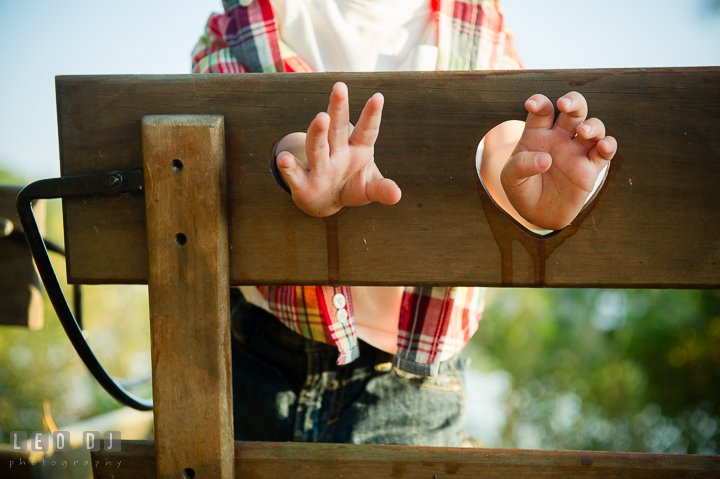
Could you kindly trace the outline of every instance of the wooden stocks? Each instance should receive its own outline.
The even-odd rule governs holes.
[[[504,286],[638,288],[720,288],[720,67],[695,68],[530,71],[321,73],[309,75],[260,74],[88,77],[57,77],[62,175],[95,173],[140,168],[141,148],[138,132],[140,119],[145,114],[211,113],[225,116],[231,280],[232,285],[251,285]],[[587,97],[591,116],[601,118],[620,146],[601,191],[589,207],[561,232],[540,238],[520,228],[494,205],[476,175],[475,157],[479,141],[491,128],[506,120],[525,119],[524,101],[536,92],[555,99],[574,89]],[[381,129],[375,149],[375,160],[383,175],[396,181],[402,190],[402,200],[392,207],[376,204],[344,209],[327,222],[304,214],[274,181],[268,164],[274,143],[287,133],[305,130],[314,116],[327,108],[329,94],[338,80],[349,86],[351,119],[357,119],[367,99],[378,91],[385,96]],[[69,283],[146,283],[148,269],[143,198],[133,195],[64,200]]]
[[[234,478],[234,453],[233,446],[228,257],[224,123],[221,115],[153,115],[142,119],[142,138],[146,195],[150,312],[151,324],[155,441],[158,478]]]

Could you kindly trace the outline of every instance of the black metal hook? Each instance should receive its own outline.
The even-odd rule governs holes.
[[[83,362],[97,381],[110,395],[123,404],[136,409],[145,411],[152,409],[152,399],[139,398],[118,384],[104,369],[87,343],[62,291],[48,255],[48,248],[40,233],[32,208],[32,200],[40,199],[66,198],[76,196],[101,195],[137,192],[143,189],[144,181],[142,169],[91,175],[71,176],[42,180],[29,184],[19,192],[16,202],[17,211],[30,249],[42,281],[59,319],[69,339]]]

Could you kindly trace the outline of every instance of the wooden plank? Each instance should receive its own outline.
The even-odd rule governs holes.
[[[144,117],[142,127],[149,265],[149,296],[152,348],[154,415],[158,478],[183,477],[184,471],[191,471],[184,477],[208,477],[230,479],[233,475],[233,447],[229,293],[224,130],[222,117],[215,115],[163,115]]]
[[[0,230],[0,325],[11,325],[28,327],[33,330],[42,329],[44,322],[44,308],[40,283],[30,251],[26,243],[17,239],[17,235],[11,236],[5,236]],[[9,186],[0,186],[0,223],[3,219],[12,222],[6,230],[18,232],[22,231],[15,207],[15,200],[21,187]],[[33,208],[41,233],[45,233],[46,201],[37,201]],[[1,230],[5,225],[0,225]]]
[[[13,450],[13,444],[0,444],[0,479],[38,479],[42,477],[43,467],[37,464],[42,461],[45,454],[41,452],[34,452],[27,450],[18,452]],[[25,448],[29,449],[28,445],[24,445]]]
[[[498,286],[720,288],[720,109],[720,67],[705,68],[479,72],[434,72],[265,75],[207,75],[96,77],[60,77],[56,80],[63,175],[140,167],[140,118],[147,114],[224,114],[226,124],[232,284],[473,285]],[[524,118],[523,101],[538,91],[554,100],[569,90],[581,91],[589,101],[591,116],[601,117],[620,145],[605,185],[595,201],[569,227],[552,237],[539,239],[522,230],[493,206],[475,173],[474,158],[477,144],[487,130],[503,121]],[[385,95],[385,110],[375,158],[383,175],[395,179],[404,192],[400,204],[391,207],[376,205],[343,210],[330,222],[304,215],[273,182],[268,164],[271,147],[285,133],[305,129],[316,113],[326,109],[331,85],[341,79],[350,86],[351,120],[356,121],[366,99],[378,90]],[[70,256],[69,280],[73,282],[145,283],[148,277],[144,245],[144,205],[142,196],[64,201],[66,242]]]
[[[679,479],[717,478],[720,474],[720,456],[620,453],[585,451],[544,451],[501,449],[473,449],[362,445],[251,442],[235,442],[235,477],[246,479],[305,478],[384,479],[481,478],[485,479],[530,478]],[[120,468],[96,470],[96,479],[133,479],[154,478],[155,468],[154,448],[151,441],[123,441],[122,451],[111,453],[102,450],[92,454],[93,461],[121,463]]]
[[[120,431],[123,443],[127,440],[152,437],[153,415],[151,411],[141,412],[127,407],[119,409],[76,423],[63,426],[60,430],[68,432],[70,451],[62,452],[52,449],[42,452],[31,452],[32,441],[28,440],[17,444],[20,450],[16,449],[13,443],[0,443],[0,479],[53,479],[86,478],[91,477],[93,469],[102,468],[109,470],[119,467],[117,463],[90,463],[90,453],[83,446],[83,431]]]

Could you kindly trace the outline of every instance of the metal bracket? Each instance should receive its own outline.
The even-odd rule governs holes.
[[[104,369],[88,345],[77,322],[68,305],[48,256],[48,248],[40,233],[32,208],[32,201],[36,199],[50,199],[97,195],[111,195],[143,191],[144,179],[142,170],[129,170],[98,174],[64,177],[40,180],[26,186],[19,192],[16,202],[17,211],[41,279],[61,323],[69,339],[83,362],[97,381],[110,395],[123,404],[139,410],[152,410],[152,399],[140,398],[129,392],[116,382]]]

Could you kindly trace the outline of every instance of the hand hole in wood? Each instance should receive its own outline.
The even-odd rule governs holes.
[[[277,154],[283,151],[288,151],[294,156],[307,168],[308,161],[306,156],[305,145],[306,133],[302,132],[294,132],[283,136],[276,142],[271,152],[270,161],[270,169],[273,177],[277,184],[288,193],[292,193],[277,165]]]
[[[183,471],[183,478],[186,479],[194,479],[195,477],[195,471],[191,468],[185,468]]]
[[[537,226],[522,217],[511,204],[500,180],[503,169],[513,154],[517,141],[523,133],[525,122],[516,120],[510,120],[497,125],[488,132],[479,143],[476,155],[476,162],[477,172],[483,187],[495,206],[514,220],[516,224],[529,234],[542,237],[555,231]],[[592,190],[586,199],[584,209],[594,198],[604,182],[608,170],[606,166],[598,176]],[[558,231],[564,229],[558,227]]]
[[[184,246],[186,244],[187,240],[186,236],[182,233],[178,233],[175,238],[175,240],[176,244],[180,247]]]
[[[171,163],[171,167],[172,171],[177,172],[183,171],[182,170],[184,165],[183,165],[182,161],[178,159],[174,159]]]

